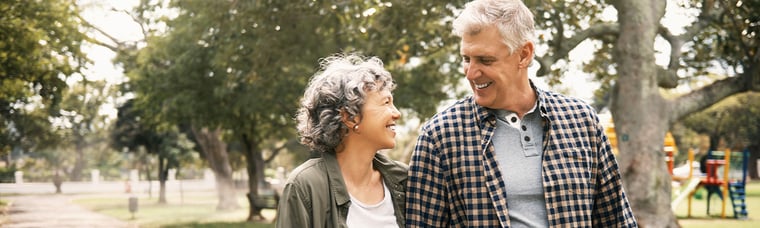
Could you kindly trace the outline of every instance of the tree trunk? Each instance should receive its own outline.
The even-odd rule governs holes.
[[[760,159],[760,143],[758,142],[754,142],[749,145],[745,149],[749,150],[748,171],[748,179],[756,179],[760,176],[758,172],[758,159]]]
[[[53,183],[55,187],[57,195],[58,194],[62,193],[62,184],[63,180],[59,173],[59,172],[56,168],[55,174],[53,178]]]
[[[76,144],[75,149],[76,154],[75,163],[73,167],[71,172],[70,179],[72,181],[81,181],[82,177],[83,170],[85,165],[84,147],[84,139],[77,139],[78,142]]]
[[[618,141],[619,159],[625,188],[636,217],[641,227],[679,227],[674,214],[670,208],[671,180],[664,161],[663,140],[669,124],[668,107],[659,93],[657,82],[657,67],[655,63],[653,43],[659,27],[659,22],[664,14],[665,1],[653,0],[625,1],[614,1],[620,25],[620,32],[615,49],[615,55],[619,76],[613,91],[612,111]]]
[[[167,163],[167,158],[165,158],[160,152],[158,156],[158,161],[159,165],[158,170],[159,176],[158,174],[159,182],[159,197],[158,204],[167,204],[166,193],[166,182],[167,178],[168,170],[166,163]]]
[[[258,147],[258,142],[252,138],[247,134],[243,134],[242,137],[245,147],[245,155],[247,164],[248,186],[249,191],[246,195],[250,206],[249,209],[249,214],[246,220],[251,221],[263,220],[263,216],[261,214],[261,210],[264,208],[259,208],[255,201],[260,196],[259,189],[259,182],[264,179],[264,162],[261,151]]]
[[[198,129],[196,127],[192,127],[193,134],[200,146],[201,150],[204,154],[209,166],[214,173],[216,182],[219,201],[217,206],[217,210],[230,210],[239,208],[236,198],[236,195],[234,185],[232,178],[232,169],[230,165],[226,145],[221,139],[221,129],[216,129],[211,131],[206,128]]]
[[[143,173],[145,173],[146,178],[148,185],[148,190],[149,198],[152,198],[152,178],[150,174],[150,166],[147,162],[145,165],[144,163],[144,169],[145,169]]]

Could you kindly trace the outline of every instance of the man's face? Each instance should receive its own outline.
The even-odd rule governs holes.
[[[476,103],[482,106],[494,109],[506,109],[505,100],[513,98],[521,91],[524,91],[527,79],[526,66],[520,67],[520,61],[521,47],[511,55],[508,48],[503,42],[498,30],[495,26],[489,26],[483,28],[478,34],[468,34],[466,33],[462,36],[460,53],[463,59],[463,64],[464,72],[473,92]]]

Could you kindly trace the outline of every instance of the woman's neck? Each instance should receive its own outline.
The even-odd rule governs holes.
[[[370,180],[371,175],[375,171],[373,167],[374,152],[358,149],[346,148],[336,154],[337,159],[345,180],[357,183]]]
[[[350,195],[363,203],[372,204],[379,202],[383,199],[384,195],[381,175],[373,166],[374,152],[370,151],[363,151],[359,149],[352,150],[348,148],[337,153],[337,158],[346,187]]]

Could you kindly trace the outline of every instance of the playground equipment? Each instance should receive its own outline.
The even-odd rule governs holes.
[[[674,138],[670,132],[667,132],[664,140],[664,144],[663,151],[664,151],[666,155],[665,159],[668,167],[669,173],[672,177],[676,177],[673,175],[674,161],[673,157],[678,153]]]
[[[747,218],[748,213],[746,209],[746,193],[745,189],[749,156],[748,148],[741,152],[721,151],[708,151],[708,159],[706,163],[707,173],[705,177],[694,177],[693,172],[694,152],[689,148],[688,155],[688,164],[689,172],[687,177],[675,176],[673,172],[674,166],[674,157],[678,152],[674,139],[671,133],[667,132],[664,141],[663,151],[665,154],[665,161],[672,179],[681,182],[686,181],[686,187],[676,194],[675,199],[671,202],[672,210],[675,210],[682,200],[688,198],[688,217],[691,217],[691,205],[693,196],[700,187],[704,187],[707,189],[721,189],[722,209],[721,214],[721,218],[726,218],[726,204],[729,199],[733,207],[734,218]],[[600,118],[604,120],[605,132],[610,142],[614,154],[618,154],[617,145],[617,136],[615,132],[614,122],[609,114],[600,114]],[[708,191],[707,198],[707,214],[709,214],[710,206],[710,199],[714,191]],[[719,175],[719,169],[722,169],[724,175]]]
[[[692,198],[698,189],[701,187],[717,189],[721,189],[722,198],[721,218],[725,218],[727,201],[731,202],[733,208],[734,218],[746,218],[748,214],[746,207],[746,191],[745,191],[749,153],[748,148],[741,152],[733,152],[729,150],[723,151],[709,151],[707,155],[708,159],[705,163],[707,171],[705,177],[697,179],[693,177],[693,170],[690,169],[689,176],[690,182],[681,194],[680,193],[672,203],[673,210],[684,198],[688,198],[688,209],[687,216],[691,218],[691,210]],[[710,206],[710,199],[713,192],[708,191],[707,198],[707,214],[709,214]],[[689,150],[689,165],[694,161],[693,151]]]

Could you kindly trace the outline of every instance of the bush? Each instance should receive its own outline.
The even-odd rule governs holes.
[[[15,178],[14,174],[17,170],[15,166],[8,166],[4,167],[0,167],[0,183],[15,183]]]

